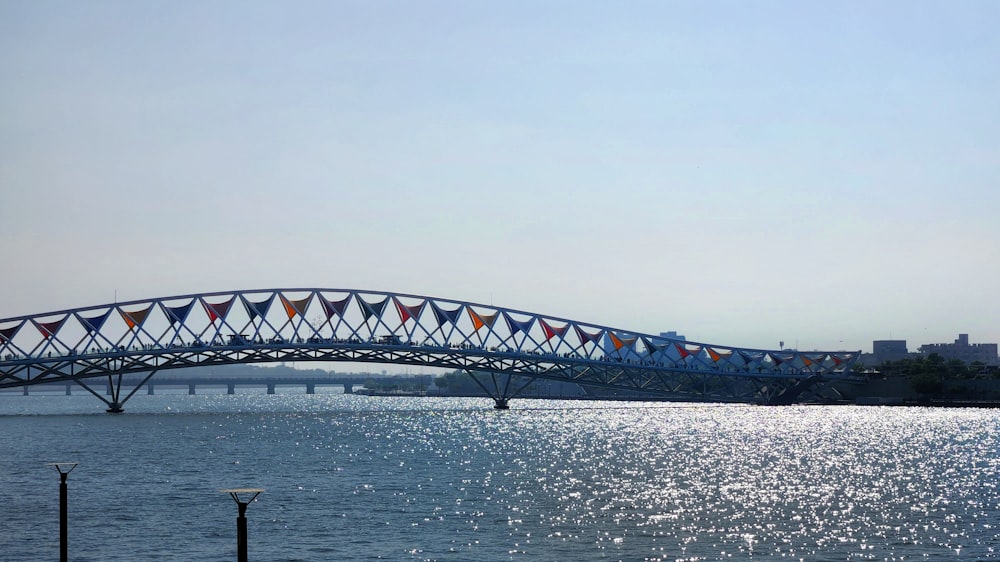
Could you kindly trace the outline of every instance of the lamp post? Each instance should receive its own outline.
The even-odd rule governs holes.
[[[237,529],[237,544],[238,562],[248,562],[247,547],[247,524],[245,514],[247,506],[250,502],[254,501],[258,495],[265,490],[257,488],[240,488],[238,489],[224,489],[220,492],[229,494],[238,506]],[[249,495],[249,499],[241,499],[239,494]]]
[[[60,562],[68,562],[68,496],[67,475],[79,464],[74,462],[56,462],[47,464],[53,466],[60,473]]]

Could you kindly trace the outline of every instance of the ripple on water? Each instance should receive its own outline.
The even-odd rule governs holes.
[[[259,486],[268,489],[250,509],[252,554],[258,559],[586,559],[604,556],[617,559],[712,560],[748,558],[910,559],[920,557],[995,558],[998,542],[998,416],[991,411],[907,408],[773,407],[524,401],[508,412],[495,412],[482,400],[384,399],[331,395],[150,396],[124,416],[86,415],[3,416],[0,440],[0,504],[9,528],[0,538],[0,551],[10,561],[52,557],[52,537],[33,541],[38,529],[51,528],[55,483],[41,463],[70,455],[82,465],[71,477],[74,547],[87,560],[118,558],[130,551],[135,559],[210,560],[231,557],[233,505],[217,491],[232,486]],[[79,408],[76,397],[49,397],[46,408]]]

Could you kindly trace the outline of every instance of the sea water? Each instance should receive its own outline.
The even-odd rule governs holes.
[[[59,476],[48,461],[79,462],[69,477],[69,548],[71,560],[235,560],[237,506],[221,488],[265,488],[247,510],[249,555],[252,560],[892,560],[990,560],[1000,558],[1000,413],[994,410],[823,406],[763,407],[740,405],[514,400],[510,411],[495,411],[487,399],[372,397],[332,394],[136,395],[121,415],[108,415],[91,395],[0,395],[0,560],[53,560],[59,555]]]

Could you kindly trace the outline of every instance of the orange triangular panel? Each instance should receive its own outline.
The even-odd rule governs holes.
[[[132,312],[128,312],[119,308],[119,312],[130,329],[133,329],[142,324],[152,307],[152,304],[144,310]]]
[[[608,334],[616,350],[620,350],[623,346],[624,342],[620,339],[612,332],[609,331]]]
[[[467,310],[473,323],[474,330],[477,331],[485,325],[483,321],[479,315],[474,311],[470,308],[467,308]]]
[[[721,359],[721,355],[716,352],[713,349],[709,348],[707,350],[711,358],[712,358],[713,362],[717,362]]]
[[[498,313],[490,315],[476,313],[471,307],[467,307],[467,310],[473,323],[474,329],[477,331],[484,326],[492,328],[496,320]]]
[[[306,309],[310,300],[311,296],[305,298],[300,300],[294,301],[288,299],[283,295],[279,295],[284,308],[289,319],[293,318],[297,315],[304,317]]]

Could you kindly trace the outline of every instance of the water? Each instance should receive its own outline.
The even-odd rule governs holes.
[[[236,506],[220,488],[259,487],[267,489],[247,510],[251,560],[721,560],[744,559],[821,560],[994,560],[1000,550],[1000,413],[990,410],[839,407],[769,407],[515,400],[512,411],[493,411],[488,400],[366,397],[335,394],[159,395],[134,397],[123,416],[107,416],[93,396],[0,396],[0,560],[37,560],[58,558],[58,474],[44,462],[67,460],[81,463],[70,476],[70,552],[72,560],[234,560]]]

